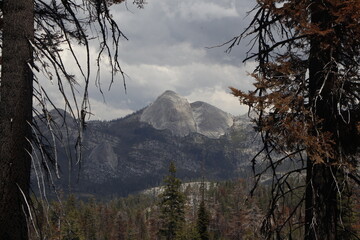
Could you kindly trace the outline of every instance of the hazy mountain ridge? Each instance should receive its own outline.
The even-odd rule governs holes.
[[[83,136],[83,160],[79,175],[77,166],[73,166],[71,171],[72,187],[73,192],[107,195],[111,194],[122,195],[158,185],[167,173],[169,161],[174,161],[178,169],[178,176],[184,180],[200,179],[203,173],[208,180],[221,180],[244,176],[249,173],[249,161],[257,150],[252,127],[246,117],[234,117],[209,104],[202,102],[189,103],[173,92],[168,91],[161,96],[151,105],[137,112],[123,118],[106,122],[96,121],[89,121]],[[59,149],[61,158],[60,165],[65,175],[59,181],[62,186],[68,186],[68,163],[63,150]],[[76,131],[76,124],[69,124],[69,132]],[[75,134],[71,138],[72,143],[76,143]],[[172,116],[160,116],[167,113],[172,113]]]

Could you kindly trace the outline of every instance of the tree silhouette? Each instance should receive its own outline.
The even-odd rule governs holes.
[[[207,211],[204,199],[202,199],[199,206],[198,210],[197,225],[197,229],[201,240],[208,240],[209,238],[208,225],[209,227],[210,219],[209,212]]]
[[[118,61],[119,52],[118,45],[121,38],[127,39],[120,30],[109,11],[109,6],[124,1],[120,0],[72,1],[68,0],[52,0],[48,1],[38,0],[4,0],[0,2],[1,68],[0,103],[0,235],[0,239],[27,239],[27,232],[28,226],[35,226],[36,217],[31,214],[31,205],[29,199],[30,176],[31,162],[39,160],[39,164],[48,175],[50,180],[59,176],[58,165],[56,155],[56,136],[54,136],[54,124],[48,109],[55,107],[50,95],[42,85],[38,75],[42,75],[57,86],[65,104],[65,108],[75,118],[78,128],[77,157],[79,162],[81,158],[81,148],[82,132],[85,126],[85,119],[90,110],[88,91],[91,76],[91,66],[90,45],[96,41],[99,47],[98,55],[94,59],[97,64],[97,69],[100,74],[101,58],[107,57],[114,81],[114,74],[119,73],[125,81],[123,72]],[[79,74],[75,75],[67,70],[67,65],[62,58],[62,52],[68,52]],[[38,125],[39,120],[49,128],[52,138],[46,141]],[[95,83],[100,87],[100,78],[98,74],[95,78]],[[144,4],[143,0],[134,2],[141,8]],[[32,154],[36,148],[39,155],[38,160]],[[82,92],[76,87],[83,84]],[[80,53],[74,49],[81,48]],[[33,121],[35,116],[38,121]]]
[[[349,185],[358,186],[360,180],[357,168],[359,158],[360,134],[360,110],[359,105],[360,95],[360,67],[359,63],[360,49],[360,2],[353,0],[260,0],[253,11],[254,16],[248,28],[240,35],[229,41],[228,52],[245,37],[251,37],[251,48],[245,61],[254,60],[258,62],[258,66],[252,75],[255,80],[255,89],[247,93],[232,87],[232,93],[250,107],[256,130],[260,132],[264,145],[263,149],[253,160],[253,167],[264,158],[268,165],[264,168],[255,170],[258,182],[263,174],[272,173],[272,199],[270,203],[268,215],[263,224],[264,235],[269,239],[274,235],[279,239],[290,237],[294,229],[302,229],[306,239],[340,239],[339,231],[347,226],[341,222],[342,205],[346,202],[344,198]],[[290,196],[297,201],[287,216],[280,221],[279,210],[283,205],[284,199]],[[289,182],[305,175],[302,185],[294,185]],[[297,228],[291,225],[294,216],[299,216]],[[305,211],[305,219],[299,212]]]
[[[165,177],[164,182],[165,184],[163,192],[160,196],[160,201],[159,205],[160,211],[160,217],[159,215],[161,225],[159,231],[160,236],[164,236],[166,240],[171,240],[176,239],[177,234],[182,229],[185,219],[185,209],[184,211],[185,203],[185,195],[181,191],[181,180],[176,177],[176,170],[174,162],[171,162],[169,166],[169,175]]]

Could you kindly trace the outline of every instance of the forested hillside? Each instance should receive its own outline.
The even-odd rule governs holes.
[[[99,240],[103,239],[114,240],[122,239],[126,240],[151,239],[157,239],[161,221],[159,203],[161,199],[159,195],[153,195],[150,191],[144,194],[131,195],[125,198],[117,198],[106,201],[93,198],[81,200],[72,195],[57,201],[50,202],[48,211],[44,205],[36,207],[45,215],[40,221],[40,228],[38,234],[42,234],[43,239],[60,239]],[[208,230],[209,239],[261,239],[261,226],[268,209],[268,204],[270,199],[269,186],[260,186],[253,197],[249,196],[249,180],[240,179],[219,183],[207,183],[205,193],[205,206],[209,215]],[[185,225],[181,233],[181,239],[199,239],[197,228],[198,220],[198,211],[201,200],[201,183],[185,185],[184,193],[186,197],[185,212]],[[360,232],[360,213],[358,212],[345,219],[354,231]],[[297,199],[283,203],[282,211],[289,211]],[[360,208],[360,197],[359,193],[352,203],[353,207]],[[300,239],[303,234],[303,230],[295,230],[294,239]],[[303,221],[304,215],[293,216],[292,222]],[[37,233],[32,232],[32,239],[37,240]],[[291,231],[287,225],[285,232]],[[279,222],[286,219],[279,218]],[[282,212],[276,213],[281,216]]]
[[[52,172],[55,186],[63,191],[79,194],[90,194],[99,196],[110,195],[125,196],[130,193],[159,185],[167,171],[167,165],[174,160],[178,168],[177,174],[181,179],[189,181],[200,179],[204,172],[209,180],[228,180],[233,178],[250,176],[250,159],[260,150],[260,142],[255,133],[250,120],[246,115],[235,117],[205,102],[190,103],[184,98],[171,91],[166,91],[147,107],[125,117],[108,121],[90,121],[86,124],[81,145],[81,161],[74,161],[80,152],[75,152],[74,148],[78,141],[76,120],[66,111],[59,109],[55,109],[49,112],[47,117],[51,119],[50,125],[52,130],[47,130],[47,125],[39,123],[40,128],[48,140],[47,145],[49,149],[57,149],[51,155],[57,158],[56,170],[60,173],[60,178],[55,177],[57,171]],[[35,152],[32,176],[33,187],[37,191],[37,182],[47,181],[44,166],[39,158],[41,152]],[[42,122],[46,115],[39,117],[38,122]]]
[[[92,199],[81,200],[72,195],[57,201],[50,202],[48,211],[43,205],[38,205],[38,210],[46,214],[40,221],[41,226],[38,233],[49,239],[107,239],[111,240],[120,239],[157,239],[161,220],[159,203],[161,199],[160,195],[144,194],[131,195],[125,198],[116,198],[108,201]],[[208,183],[205,193],[205,205],[209,215],[208,230],[210,239],[237,239],[241,236],[247,239],[259,239],[260,227],[266,205],[266,196],[265,189],[260,190],[254,198],[248,198],[248,189],[245,179],[232,182],[216,183]],[[184,192],[186,197],[185,206],[185,225],[181,233],[182,239],[197,239],[197,228],[198,210],[201,199],[200,189],[201,183],[186,186]],[[37,239],[37,232],[32,232],[32,239]]]

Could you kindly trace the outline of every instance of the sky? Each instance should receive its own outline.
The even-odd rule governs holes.
[[[127,90],[125,94],[121,76],[117,75],[114,83],[108,92],[110,73],[105,63],[101,76],[104,95],[100,93],[95,83],[91,83],[89,90],[92,116],[91,120],[108,120],[120,118],[147,106],[166,90],[171,90],[188,99],[189,102],[204,101],[234,115],[244,114],[247,110],[247,106],[241,106],[237,98],[230,94],[229,86],[246,91],[252,88],[252,79],[248,74],[255,68],[255,63],[250,61],[245,64],[241,61],[245,58],[249,46],[246,40],[229,53],[225,53],[226,46],[214,47],[226,42],[243,31],[251,19],[247,14],[256,4],[256,0],[149,0],[143,9],[139,9],[129,1],[111,7],[111,13],[128,40],[122,39],[119,47],[120,53],[119,58],[122,69],[125,73]],[[98,48],[93,44],[90,51],[95,55]],[[57,97],[56,86],[53,86],[53,95]],[[61,99],[54,103],[60,103],[61,108]],[[65,59],[71,57],[64,54]]]

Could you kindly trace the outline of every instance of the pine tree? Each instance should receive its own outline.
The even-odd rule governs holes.
[[[258,5],[254,10],[254,19],[244,33],[230,41],[230,50],[245,36],[252,36],[253,46],[251,53],[245,60],[254,59],[259,63],[252,75],[255,79],[255,90],[248,93],[232,88],[233,94],[250,107],[256,128],[261,134],[264,146],[260,153],[253,159],[254,167],[259,158],[266,158],[268,166],[257,173],[258,182],[262,174],[273,173],[272,198],[269,204],[269,210],[262,229],[267,238],[291,236],[291,232],[284,234],[285,224],[292,230],[291,223],[294,216],[305,209],[305,219],[299,219],[299,224],[304,223],[305,239],[309,240],[318,239],[334,240],[340,238],[337,230],[341,224],[341,211],[339,201],[347,190],[346,184],[360,184],[358,170],[360,138],[360,67],[359,63],[360,49],[360,0],[257,0]],[[304,194],[285,218],[277,213],[285,198],[293,196],[300,187]],[[293,186],[289,180],[300,176],[299,172],[305,177],[303,186]],[[278,176],[278,167],[288,163],[290,167],[289,160],[294,167]]]
[[[34,15],[34,2],[31,0],[3,0],[1,3],[1,23],[0,27],[1,37],[1,61],[0,106],[0,221],[0,239],[10,239],[14,240],[27,238],[27,227],[26,216],[28,212],[27,202],[29,201],[30,172],[31,160],[31,147],[28,141],[31,137],[32,103],[33,74],[29,67],[33,62],[33,51],[29,44],[34,40],[34,25],[33,21]]]
[[[120,73],[125,79],[118,60],[120,39],[124,36],[110,13],[109,6],[124,1],[117,0],[76,1],[62,0],[45,1],[38,0],[0,0],[0,55],[1,75],[0,96],[0,239],[28,239],[28,227],[36,226],[36,218],[32,216],[29,196],[31,163],[37,160],[39,168],[51,176],[47,179],[54,179],[53,172],[59,177],[59,172],[56,151],[55,135],[52,142],[44,140],[44,132],[40,132],[38,124],[41,120],[53,135],[51,124],[52,120],[47,107],[54,107],[54,101],[42,86],[42,82],[32,73],[39,72],[53,83],[57,84],[66,106],[78,123],[78,132],[77,149],[81,150],[82,131],[85,126],[85,117],[89,110],[89,99],[88,90],[92,75],[90,51],[90,40],[97,39],[100,47],[97,57],[97,65],[100,73],[100,59],[107,55],[113,79],[116,72]],[[70,53],[79,73],[75,75],[67,69],[67,65],[62,58],[64,52]],[[40,150],[40,158],[32,158],[32,150]],[[74,90],[79,83],[84,83],[82,91]],[[143,7],[144,0],[134,1],[139,7]],[[80,47],[81,51],[75,51],[75,47]],[[75,94],[75,92],[82,94],[82,98]],[[87,31],[94,28],[97,31]],[[37,122],[32,118],[36,116]],[[77,160],[81,159],[80,153]],[[47,168],[54,165],[53,169]],[[85,62],[81,60],[84,56]]]
[[[208,240],[209,238],[208,226],[210,222],[210,217],[208,212],[206,208],[204,199],[203,198],[199,206],[198,212],[197,225],[197,229],[201,240]]]
[[[196,225],[200,240],[207,240],[209,239],[208,226],[210,222],[210,218],[209,213],[206,208],[205,201],[205,185],[204,178],[203,176],[200,187],[201,201],[198,209],[197,218],[197,223]]]
[[[181,191],[181,180],[175,177],[176,171],[175,164],[171,161],[169,168],[169,175],[165,177],[164,182],[165,184],[163,193],[161,193],[159,206],[160,210],[160,224],[159,235],[163,237],[167,240],[171,240],[176,239],[177,234],[182,228],[185,221],[185,213],[184,209],[185,205],[185,195]]]

